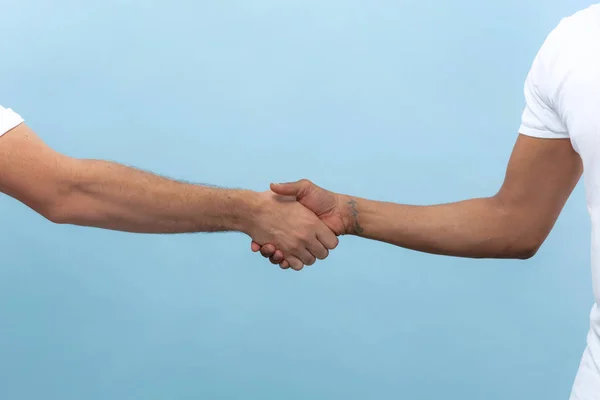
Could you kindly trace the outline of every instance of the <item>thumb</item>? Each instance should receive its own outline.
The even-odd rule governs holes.
[[[286,183],[271,183],[270,188],[274,193],[285,196],[293,196],[297,198],[301,196],[302,192],[306,187],[305,181],[296,181],[298,182]]]
[[[257,243],[253,241],[252,240],[251,247],[252,252],[257,252],[263,247]]]

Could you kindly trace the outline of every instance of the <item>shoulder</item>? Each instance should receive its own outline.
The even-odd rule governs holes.
[[[539,83],[558,82],[576,66],[586,59],[591,52],[595,52],[598,47],[598,39],[600,32],[600,3],[579,11],[562,19],[546,37],[536,56],[530,73],[533,79]]]
[[[595,4],[562,19],[554,29],[550,32],[545,41],[543,47],[548,50],[572,48],[578,44],[585,43],[587,38],[593,38],[597,40],[596,33],[600,27],[600,4]]]

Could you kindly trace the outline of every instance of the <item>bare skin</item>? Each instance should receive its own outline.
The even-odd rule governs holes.
[[[297,270],[327,256],[338,244],[338,239],[324,223],[299,203],[269,191],[261,193],[244,190],[230,190],[183,183],[107,161],[78,159],[58,153],[49,147],[24,123],[0,137],[0,191],[20,201],[55,223],[80,225],[136,233],[174,233],[238,231],[248,234],[256,243],[272,243],[278,247],[290,266]]]
[[[355,235],[422,252],[468,258],[503,258],[526,259],[532,257],[540,247],[553,227],[568,198],[582,175],[583,168],[581,160],[568,139],[541,139],[519,135],[510,158],[504,182],[499,191],[491,197],[472,199],[449,204],[426,206],[414,206],[368,200],[328,191],[306,180],[284,184],[274,184],[270,187],[274,193],[294,197],[303,205],[317,214],[336,235]],[[261,247],[258,243],[252,243],[252,248],[283,268],[289,268],[289,263],[273,243]]]

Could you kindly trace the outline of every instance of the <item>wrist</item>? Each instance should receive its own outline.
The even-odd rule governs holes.
[[[356,235],[362,233],[362,229],[358,221],[359,216],[357,199],[347,195],[340,194],[336,194],[336,201],[338,210],[340,210],[340,217],[343,227],[342,235]]]
[[[262,200],[260,193],[248,190],[236,190],[229,194],[228,197],[232,211],[231,225],[229,229],[250,235],[255,223],[262,204]]]

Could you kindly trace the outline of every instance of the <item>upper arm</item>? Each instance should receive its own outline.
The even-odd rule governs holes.
[[[496,197],[518,225],[534,236],[535,241],[541,244],[554,225],[561,211],[581,176],[583,169],[581,160],[568,139],[549,139],[537,138],[521,134],[518,138],[509,161],[504,182]]]
[[[0,136],[0,191],[18,200],[44,215],[48,207],[52,207],[57,199],[61,197],[61,189],[69,171],[69,158],[56,152],[48,146],[23,122]]]
[[[572,147],[568,127],[557,106],[564,69],[561,63],[566,50],[564,36],[566,26],[564,19],[548,36],[536,55],[526,79],[524,87],[525,106],[519,131],[519,136],[514,147],[507,169],[505,180],[497,196],[515,219],[515,223],[534,235],[534,239],[539,243],[548,235],[568,198],[579,180],[583,171],[582,162],[578,154]]]

